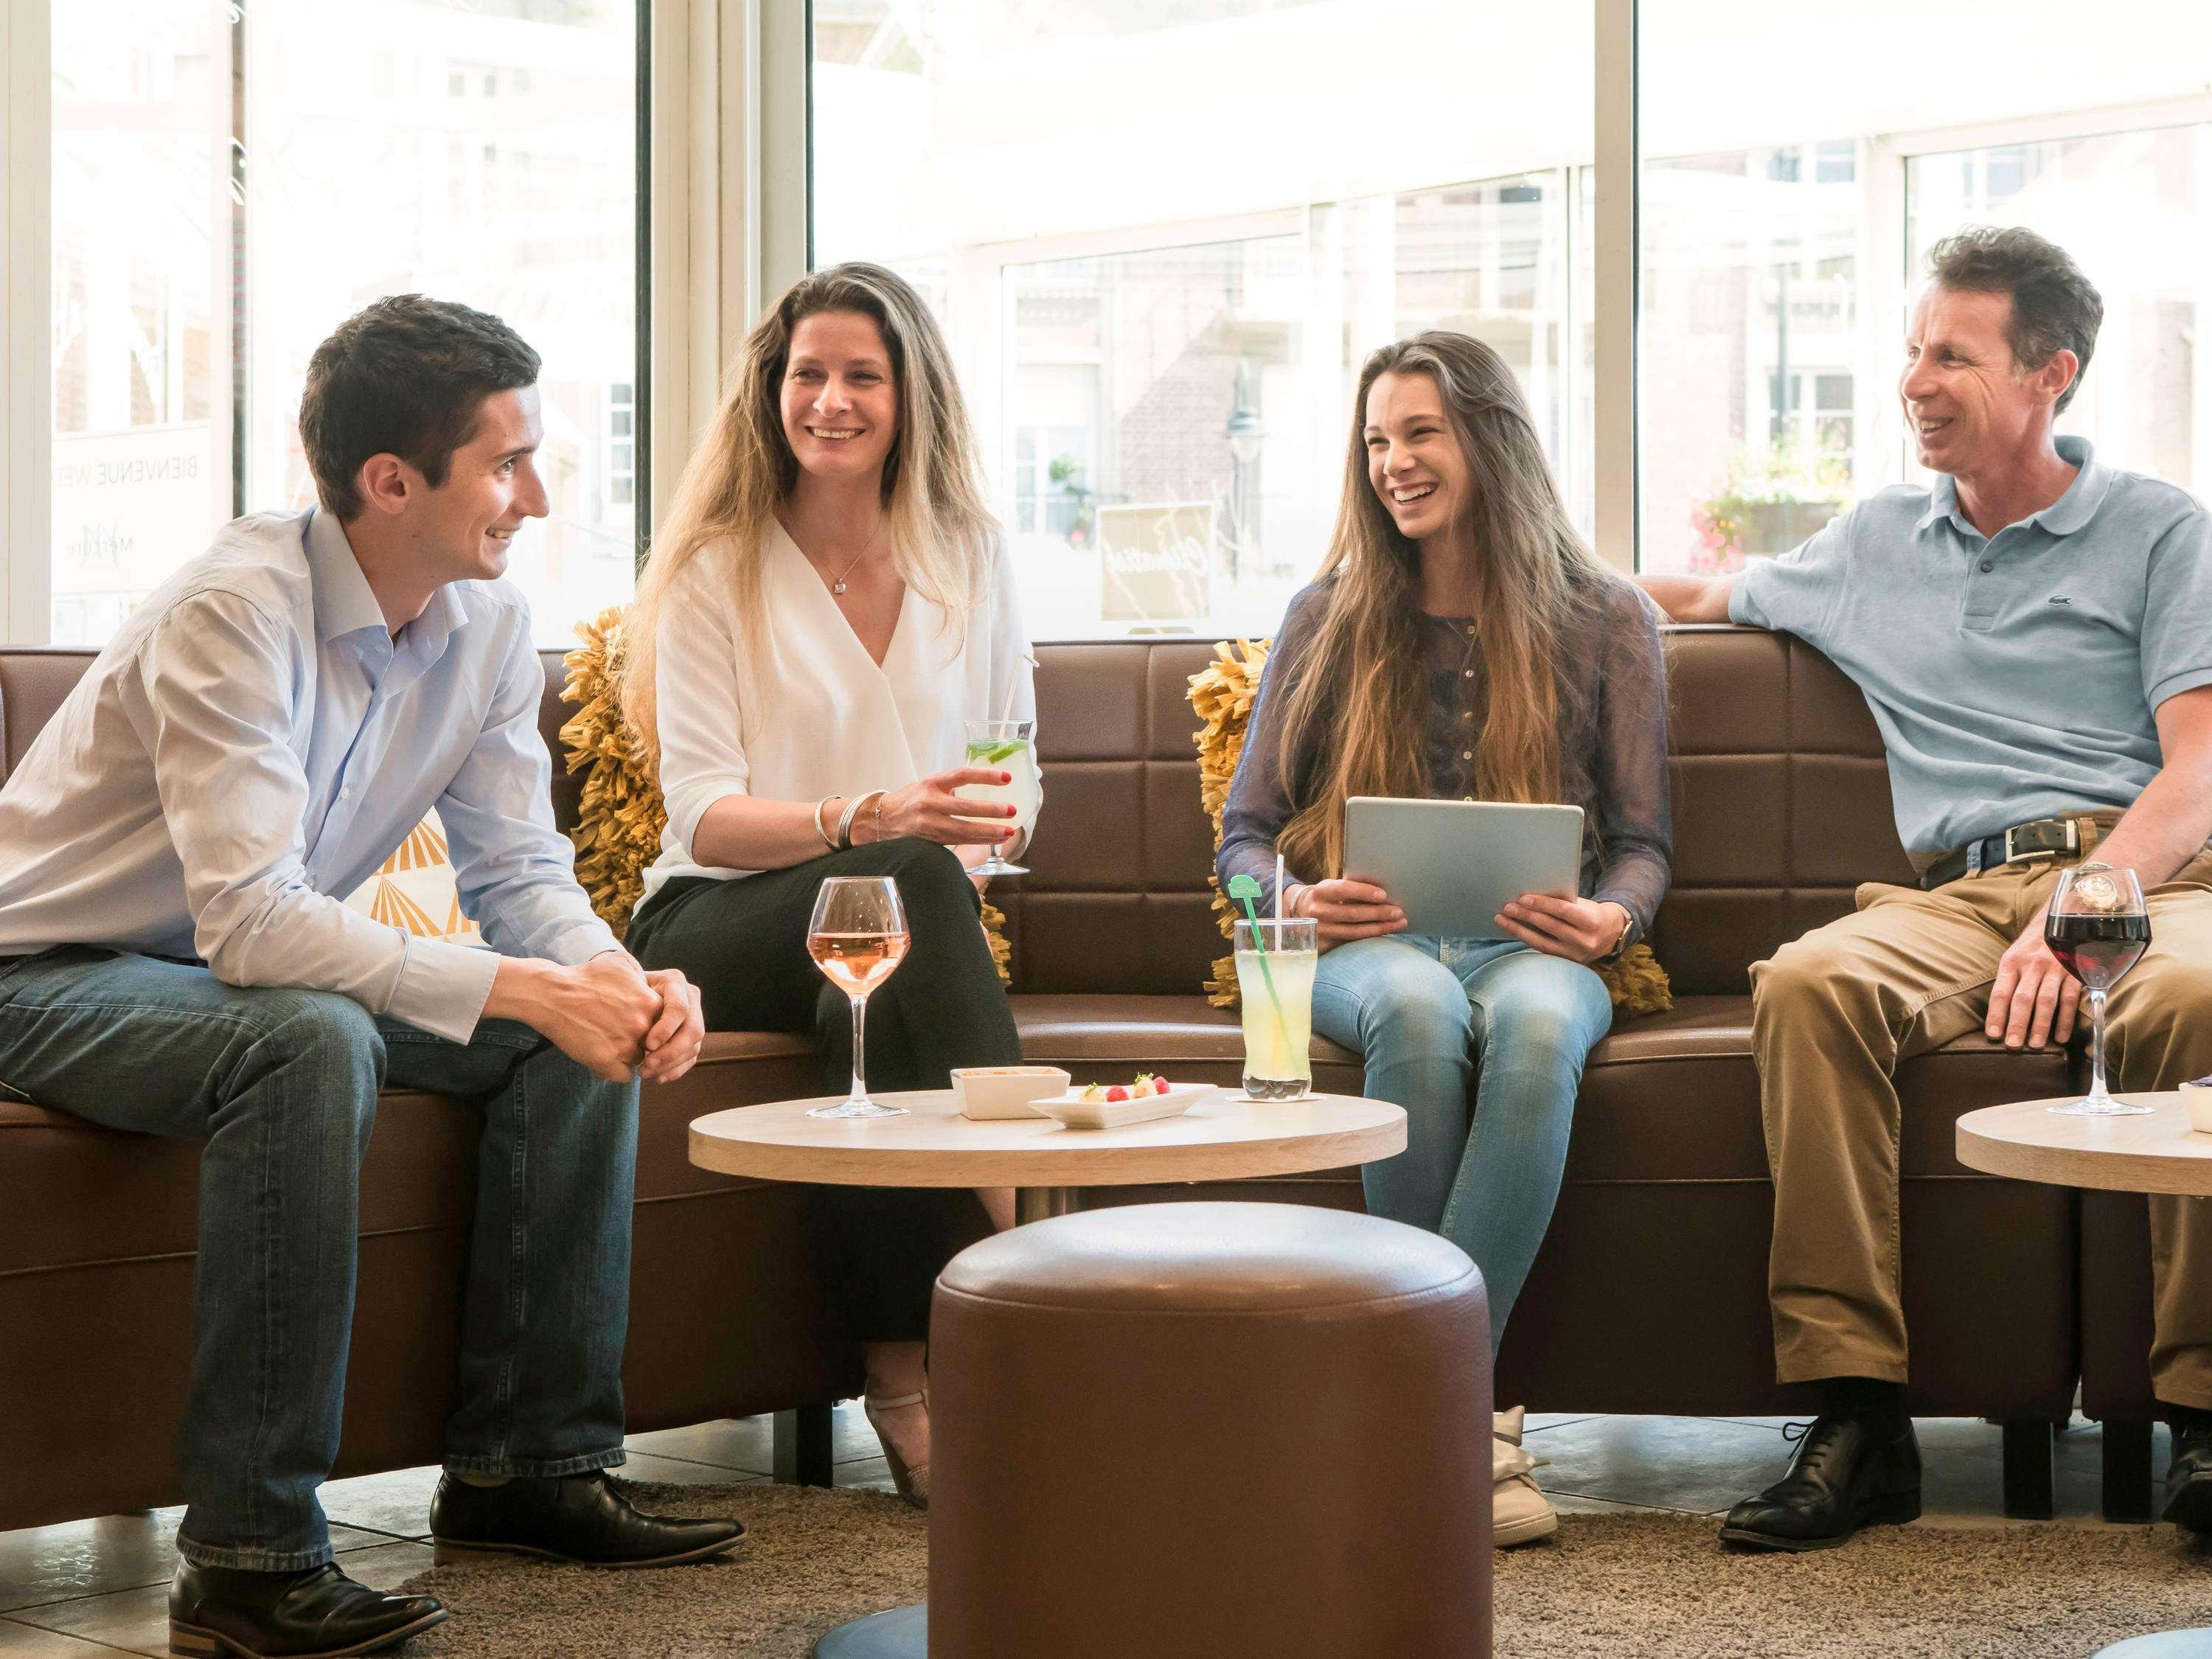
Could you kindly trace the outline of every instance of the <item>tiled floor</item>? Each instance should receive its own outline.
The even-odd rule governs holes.
[[[0,1659],[95,1659],[103,1654],[166,1654],[165,1597],[177,1510],[160,1510],[0,1534]],[[1744,1421],[1671,1418],[1531,1416],[1525,1443],[1546,1463],[1537,1476],[1564,1513],[1620,1513],[1656,1510],[1712,1516],[1776,1477],[1790,1455],[1781,1419]],[[1927,1526],[2104,1525],[2097,1517],[2100,1447],[2096,1426],[2078,1423],[2058,1439],[2057,1522],[2010,1522],[2002,1517],[1999,1431],[1977,1421],[1921,1421]],[[394,1585],[429,1564],[427,1509],[437,1472],[422,1468],[331,1483],[324,1497],[346,1571],[374,1587]],[[768,1419],[754,1418],[631,1437],[628,1474],[635,1478],[705,1484],[766,1479],[772,1466]],[[855,1402],[837,1409],[833,1439],[837,1484],[890,1489],[890,1479],[874,1437]],[[2161,1428],[2155,1449],[2162,1469],[2167,1445]]]

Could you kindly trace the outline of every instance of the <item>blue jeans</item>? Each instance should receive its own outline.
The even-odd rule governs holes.
[[[1611,1026],[1612,1006],[1602,980],[1589,968],[1510,942],[1403,934],[1346,943],[1321,956],[1314,990],[1314,1029],[1365,1057],[1365,1096],[1400,1104],[1407,1113],[1407,1147],[1401,1154],[1363,1167],[1369,1212],[1442,1234],[1465,1250],[1481,1271],[1488,1296],[1493,1354],[1547,1231],[1562,1180],[1577,1091],[1587,1053]]]
[[[201,1139],[192,1367],[180,1440],[180,1474],[189,1506],[179,1534],[180,1553],[200,1565],[296,1571],[331,1559],[327,1523],[316,1494],[337,1452],[356,1281],[358,1176],[382,1083],[450,1093],[482,1103],[477,1188],[459,1352],[443,1441],[447,1468],[530,1477],[578,1473],[623,1462],[620,1359],[626,1334],[638,1085],[604,1082],[524,1025],[486,1020],[465,1047],[370,1013],[338,994],[226,986],[204,968],[88,947],[67,948],[0,962],[0,1080],[40,1104],[118,1129]]]

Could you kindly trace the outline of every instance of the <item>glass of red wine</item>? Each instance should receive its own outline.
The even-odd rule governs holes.
[[[2045,941],[2063,969],[2083,986],[2089,1006],[2092,1062],[2092,1086],[2084,1098],[2052,1106],[2051,1112],[2072,1115],[2147,1115],[2154,1109],[2114,1097],[2107,1090],[2104,1056],[2104,1028],[2107,993],[2144,953],[2151,939],[2151,927],[2140,886],[2133,870],[2087,862],[2063,872],[2046,915]]]

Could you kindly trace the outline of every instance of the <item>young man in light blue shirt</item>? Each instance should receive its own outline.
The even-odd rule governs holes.
[[[2157,1091],[2212,1072],[2212,516],[2180,489],[2100,465],[2086,441],[2051,434],[2094,349],[2102,302],[2066,253],[2027,230],[1966,231],[1931,251],[1933,280],[1911,318],[1899,392],[1931,489],[1895,488],[1869,498],[1790,554],[1717,579],[1644,578],[1644,585],[1677,621],[1734,621],[1793,632],[1829,656],[1861,687],[1885,739],[1899,831],[1922,875],[1920,888],[1863,887],[1857,909],[1753,966],[1753,1038],[1777,1197],[1770,1287],[1780,1380],[1820,1385],[1824,1407],[1784,1480],[1731,1510],[1722,1537],[1743,1547],[1795,1550],[1841,1543],[1858,1524],[1918,1514],[1919,1457],[1902,1404],[1908,1351],[1897,1279],[1899,1099],[1892,1079],[1896,1061],[1978,1030],[2014,1048],[2068,1040],[2080,991],[2043,942],[2044,914],[2060,869],[2087,857],[2137,872],[2154,923],[2150,951],[2111,994],[2107,1030],[2119,1088]],[[2152,1380],[2176,1428],[2165,1517],[2197,1533],[2212,1532],[2212,1205],[2152,1199],[2156,1314]]]
[[[638,1080],[671,1081],[692,1066],[703,1038],[697,993],[678,973],[643,973],[592,911],[550,812],[550,758],[536,723],[544,682],[521,594],[500,580],[515,532],[549,508],[532,459],[540,441],[537,354],[495,317],[410,295],[379,302],[340,326],[311,361],[300,424],[320,506],[238,520],[132,613],[0,790],[0,1090],[118,1129],[203,1138],[193,1366],[179,1454],[187,1499],[170,1611],[176,1651],[277,1656],[375,1651],[444,1618],[434,1599],[379,1595],[338,1570],[316,1492],[337,1452],[355,1279],[357,1180],[381,1082],[483,1100],[475,1237],[434,1530],[441,1543],[623,1566],[719,1554],[743,1532],[734,1522],[670,1522],[632,1510],[602,1473],[623,1461],[620,1358],[625,1334]],[[434,805],[451,842],[460,902],[490,951],[412,937],[343,904]]]

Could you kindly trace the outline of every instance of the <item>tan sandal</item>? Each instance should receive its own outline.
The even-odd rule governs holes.
[[[877,1434],[899,1496],[915,1508],[927,1509],[929,1497],[929,1469],[927,1462],[910,1468],[883,1431],[883,1419],[879,1414],[915,1405],[928,1407],[927,1389],[893,1397],[864,1396],[864,1413]]]

